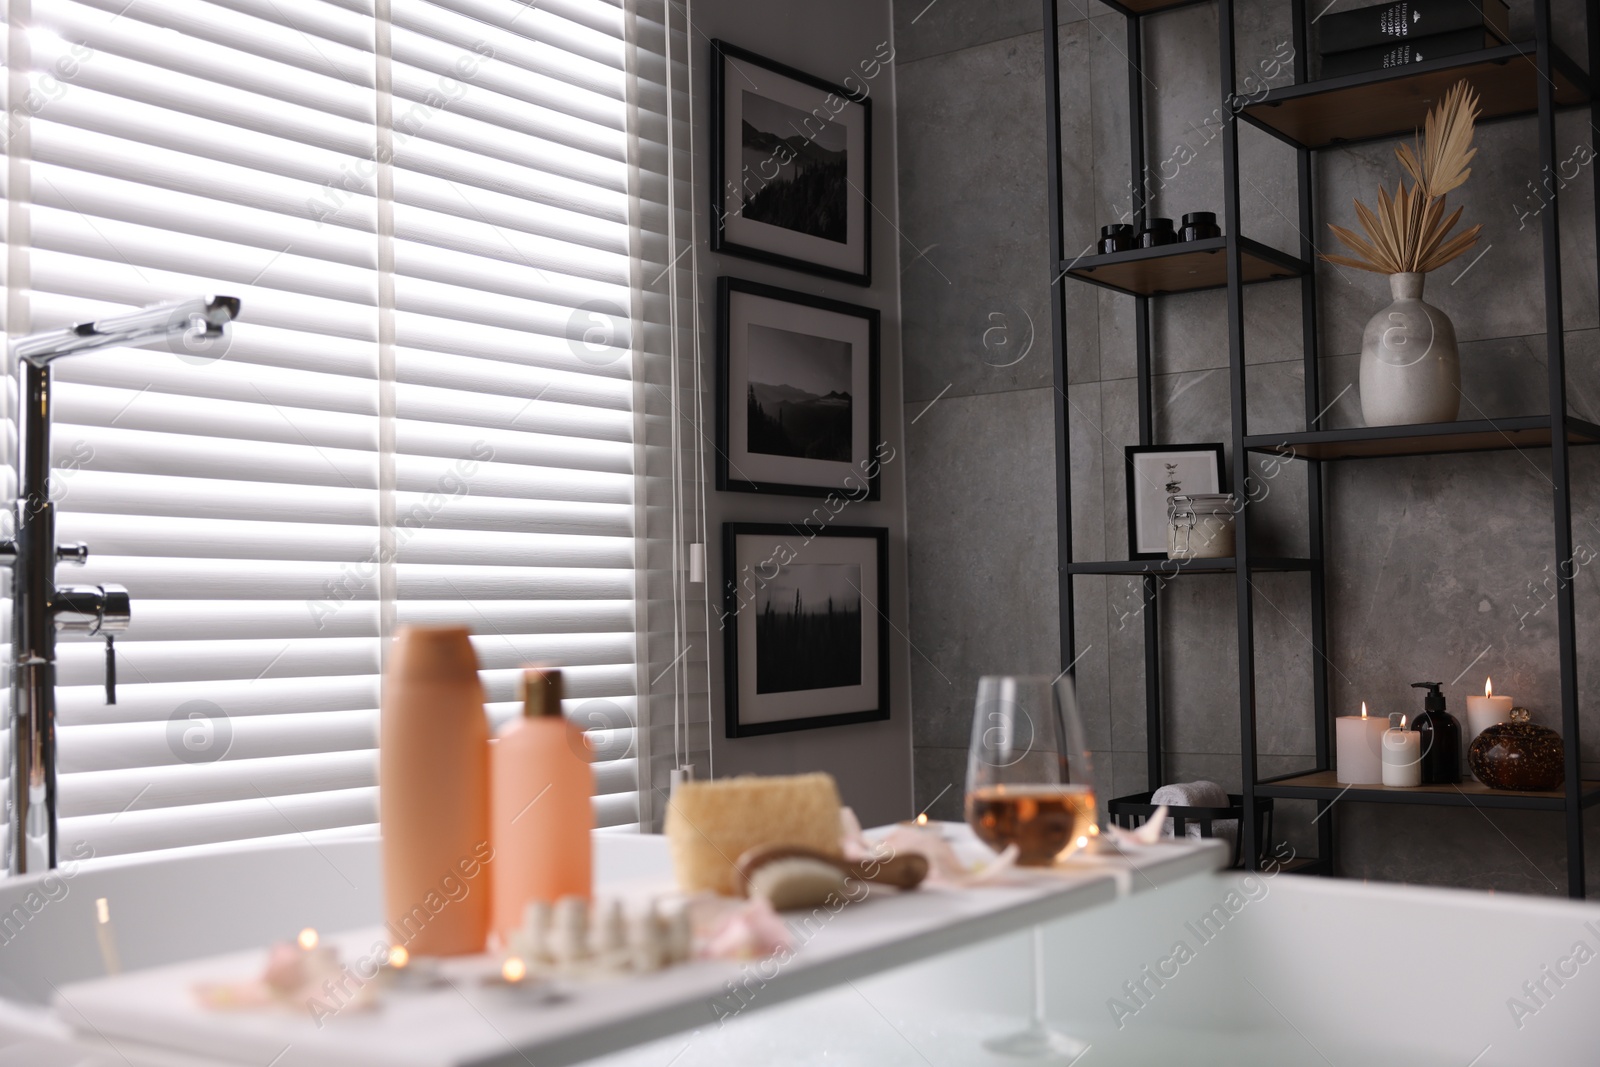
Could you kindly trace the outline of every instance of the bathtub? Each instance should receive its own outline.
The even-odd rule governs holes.
[[[1045,926],[1047,1005],[1054,1023],[1091,1044],[1083,1067],[1101,1064],[1338,1064],[1471,1067],[1519,1064],[1592,1066],[1600,1062],[1600,907],[1580,902],[1278,876],[1206,873],[1133,895]],[[107,899],[122,967],[133,970],[259,946],[309,924],[327,932],[372,925],[378,914],[378,853],[374,839],[351,839],[164,860],[110,863],[0,884],[0,1067],[233,1067],[238,1061],[209,1061],[106,1042],[52,1001],[60,987],[105,972],[95,928],[96,900]],[[753,999],[746,1010],[593,1062],[610,1067],[689,1067],[728,1063],[906,1065],[1004,1063],[982,1050],[981,1039],[1018,1026],[1031,1001],[1028,934],[1002,936],[783,1003]],[[604,884],[659,877],[666,857],[660,838],[597,834],[597,878]]]

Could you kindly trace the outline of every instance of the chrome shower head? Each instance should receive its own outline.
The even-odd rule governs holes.
[[[60,357],[116,346],[137,345],[194,334],[207,337],[218,337],[224,334],[228,323],[237,317],[241,305],[238,298],[224,296],[206,296],[157,305],[64,328],[25,336],[11,341],[12,355],[41,367]]]

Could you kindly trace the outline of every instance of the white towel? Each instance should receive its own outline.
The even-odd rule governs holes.
[[[1164,804],[1174,807],[1194,807],[1225,808],[1231,804],[1226,789],[1213,782],[1200,780],[1195,782],[1170,784],[1158,788],[1152,795],[1150,804]],[[1226,842],[1231,852],[1238,837],[1238,821],[1234,819],[1219,819],[1212,822],[1212,830],[1215,838]],[[1186,825],[1186,838],[1200,838],[1202,834],[1199,822],[1189,821]],[[1175,835],[1174,822],[1170,817],[1166,821],[1165,834]]]

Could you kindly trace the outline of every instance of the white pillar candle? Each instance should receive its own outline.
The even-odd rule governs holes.
[[[1394,787],[1415,787],[1421,784],[1421,736],[1419,731],[1405,729],[1406,716],[1393,713],[1390,717],[1391,728],[1384,732],[1382,743],[1382,785]]]
[[[1469,734],[1467,738],[1468,744],[1490,726],[1497,723],[1509,721],[1509,714],[1513,706],[1512,698],[1508,696],[1494,696],[1492,688],[1492,679],[1487,679],[1483,697],[1467,696],[1467,706]]]
[[[1387,720],[1380,717],[1368,717],[1367,705],[1363,701],[1361,715],[1336,717],[1336,780],[1341,784],[1367,785],[1382,783],[1382,739],[1388,725]]]

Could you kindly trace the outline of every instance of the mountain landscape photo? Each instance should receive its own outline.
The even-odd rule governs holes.
[[[774,580],[761,589],[756,600],[756,692],[760,694],[861,685],[862,642],[861,567],[856,564],[796,564],[782,567]]]
[[[752,323],[748,329],[747,370],[747,449],[750,453],[851,463],[853,447],[852,345],[848,342]]]
[[[824,121],[793,107],[745,90],[742,103],[742,172],[739,185],[743,203],[740,213],[748,219],[841,243],[847,243],[848,165],[844,127]]]

